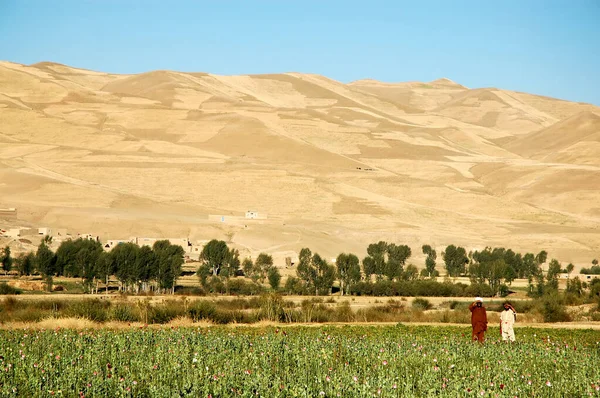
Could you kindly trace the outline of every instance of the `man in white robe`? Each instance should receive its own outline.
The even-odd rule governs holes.
[[[508,341],[515,342],[514,324],[516,320],[516,312],[510,303],[506,302],[505,301],[504,305],[504,309],[500,315],[500,326],[502,338],[503,341]]]

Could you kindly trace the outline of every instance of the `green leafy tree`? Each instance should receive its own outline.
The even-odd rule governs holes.
[[[13,263],[13,259],[11,256],[11,250],[9,246],[6,246],[3,250],[2,257],[1,255],[1,260],[2,268],[5,273],[11,271]]]
[[[265,253],[260,253],[250,269],[250,278],[263,284],[267,278],[269,272],[273,267],[273,257]]]
[[[384,266],[384,273],[388,280],[400,279],[403,275],[405,262],[411,255],[411,249],[406,245],[397,245],[393,244],[388,244],[386,249],[387,255],[387,260]]]
[[[507,266],[504,259],[500,258],[492,261],[486,264],[487,272],[486,278],[491,289],[495,296],[498,292],[498,290],[504,278],[506,272]]]
[[[574,265],[571,263],[569,263],[566,268],[567,273],[570,277],[570,275],[573,271],[574,269]]]
[[[445,263],[446,268],[447,272],[450,277],[456,277],[460,275],[465,273],[466,267],[468,260],[465,249],[461,247],[457,247],[454,245],[449,245],[446,249],[442,254],[442,257]]]
[[[558,277],[561,271],[561,264],[556,259],[552,259],[549,264],[547,275],[546,277],[547,281],[547,286],[556,290],[558,289]]]
[[[426,256],[425,264],[425,268],[426,274],[430,277],[435,277],[437,273],[435,269],[436,265],[437,254],[435,250],[429,245],[422,245],[422,251]]]
[[[136,291],[139,291],[140,288],[145,291],[151,290],[151,281],[155,281],[158,282],[159,266],[159,260],[154,249],[147,246],[142,246],[136,253],[135,263],[132,270],[133,274],[133,279],[136,284]]]
[[[385,256],[387,252],[388,244],[384,241],[379,241],[381,242],[370,244],[367,248],[367,252],[369,260],[368,259],[366,264],[369,269],[365,268],[365,274],[368,279],[371,275],[375,275],[377,280],[382,280],[385,272],[386,264],[386,260]],[[365,262],[363,259],[363,266]]]
[[[297,275],[300,279],[308,284],[313,285],[313,283],[316,278],[316,268],[313,263],[313,258],[311,250],[307,248],[304,248],[300,250],[298,266],[296,270]]]
[[[50,249],[47,244],[48,240],[44,239],[38,247],[36,254],[36,268],[45,280],[46,287],[48,291],[51,291],[52,289],[53,278],[55,271],[56,258],[54,253]]]
[[[317,253],[313,255],[309,248],[303,248],[300,253],[299,258],[299,263],[297,269],[297,276],[306,283],[309,289],[315,290],[315,295],[324,294],[331,289],[331,287],[335,278],[335,271],[334,267],[330,265]]]
[[[505,281],[510,285],[511,285],[513,281],[517,278],[518,275],[516,270],[512,267],[507,266],[506,269],[504,277]]]
[[[235,249],[230,249],[228,257],[225,266],[222,270],[221,274],[226,278],[235,277],[236,273],[240,268],[239,250]],[[271,261],[272,264],[272,258]]]
[[[268,279],[270,287],[275,291],[279,289],[280,284],[281,280],[281,276],[277,268],[273,267],[270,267],[268,271]]]
[[[160,240],[155,242],[152,249],[156,257],[158,266],[157,281],[159,289],[170,290],[173,295],[177,279],[181,276],[181,272],[184,261],[184,250],[181,246],[172,244],[167,240]]]
[[[547,252],[543,250],[537,254],[535,258],[535,262],[539,265],[543,264],[546,262],[547,258]]]
[[[241,266],[245,276],[252,279],[256,282],[258,279],[256,276],[253,271],[254,271],[254,264],[251,258],[245,258],[243,261]],[[256,277],[256,279],[252,278]]]
[[[85,286],[89,287],[92,282],[96,279],[95,270],[95,265],[100,255],[103,251],[100,241],[79,238],[75,240],[67,240],[62,242],[56,252],[56,274],[72,277],[81,277],[85,282]]]
[[[230,258],[230,251],[225,241],[213,239],[205,245],[199,257],[201,263],[201,267],[205,267],[213,276],[219,275],[221,268],[225,267]],[[207,272],[199,270],[198,274],[201,275]]]
[[[362,262],[363,272],[366,280],[369,281],[371,280],[371,276],[375,274],[376,272],[376,266],[375,261],[372,257],[368,256],[362,260]]]
[[[132,289],[136,282],[136,261],[140,248],[137,244],[126,242],[128,243],[121,243],[114,247],[111,252],[111,255],[115,265],[115,275],[121,284],[121,290],[128,290]]]
[[[114,256],[112,252],[103,252],[99,256],[96,263],[96,273],[97,277],[105,282],[106,293],[108,293],[109,285],[109,280],[110,276],[114,274],[116,270],[116,262]]]
[[[581,282],[579,278],[576,277],[571,279],[567,280],[566,293],[569,293],[574,295],[578,297],[581,297],[583,293],[583,287]]]
[[[34,270],[35,266],[35,254],[31,252],[26,254],[22,253],[15,261],[17,270],[18,270],[20,276],[27,275],[31,275]]]
[[[402,277],[403,280],[412,281],[417,279],[419,274],[418,270],[416,266],[412,264],[409,264],[404,271]]]
[[[79,272],[77,270],[76,261],[76,257],[78,248],[74,241],[69,238],[61,243],[56,251],[56,267],[58,275],[65,275],[70,277],[75,276],[79,276]]]
[[[517,255],[511,249],[506,250],[503,248],[493,248],[487,247],[482,251],[477,251],[470,253],[471,261],[469,268],[469,274],[472,283],[482,283],[487,282],[491,289],[493,294],[497,294],[500,286],[507,277],[511,282],[516,274],[518,266],[508,266],[507,261],[517,264],[517,259],[521,257]]]
[[[598,265],[598,260],[597,259],[594,259],[593,258],[592,263],[594,266]]]
[[[337,277],[340,281],[340,291],[342,296],[345,291],[349,291],[351,285],[360,281],[361,276],[359,260],[357,256],[351,253],[350,254],[342,253],[336,258]]]

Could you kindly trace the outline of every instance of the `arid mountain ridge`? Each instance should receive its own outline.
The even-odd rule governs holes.
[[[423,243],[441,249],[452,242],[473,250],[495,245],[533,253],[544,249],[559,260],[585,266],[600,253],[600,107],[494,88],[469,89],[446,78],[430,82],[386,83],[368,79],[345,84],[320,75],[295,73],[233,76],[165,71],[128,75],[102,73],[46,62],[28,66],[0,61],[0,207],[18,207],[18,224],[67,229],[74,233],[92,233],[104,239],[125,239],[131,236],[188,237],[193,241],[224,238],[250,256],[265,250],[279,258],[307,246],[331,259],[344,250],[363,255],[368,244],[381,240],[411,245],[415,264],[422,266],[418,250]],[[262,220],[248,220],[243,217],[247,210],[257,211]]]

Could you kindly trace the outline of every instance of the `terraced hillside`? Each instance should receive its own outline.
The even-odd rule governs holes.
[[[225,238],[248,254],[266,251],[279,257],[306,246],[330,258],[345,250],[363,254],[367,244],[382,239],[412,245],[414,253],[425,242],[439,248],[454,242],[473,249],[499,245],[523,251],[549,250],[551,256],[585,265],[600,254],[600,107],[492,88],[469,89],[445,78],[427,83],[384,83],[368,79],[345,84],[322,76],[296,73],[238,76],[158,71],[134,75],[115,75],[48,63],[27,66],[0,61],[0,207],[18,207],[19,224],[65,228],[73,232],[96,234],[105,239],[122,239],[131,236],[188,237],[192,240]],[[254,210],[267,219],[245,220],[245,211]]]

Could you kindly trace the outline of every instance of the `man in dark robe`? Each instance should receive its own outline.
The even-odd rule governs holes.
[[[472,331],[472,340],[480,343],[484,342],[485,331],[487,331],[487,315],[485,307],[483,307],[483,299],[480,297],[476,297],[475,301],[469,305],[469,309],[472,313],[471,317]]]

